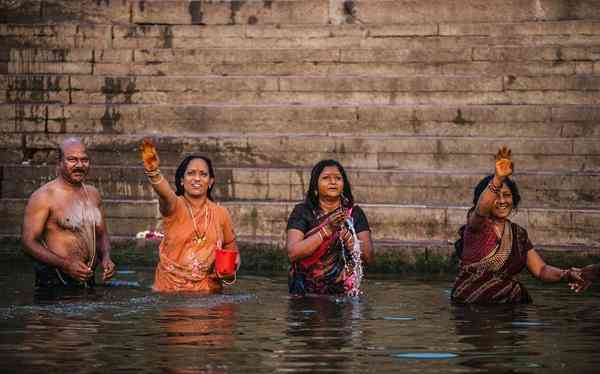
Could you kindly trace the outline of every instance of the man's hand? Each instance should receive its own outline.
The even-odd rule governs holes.
[[[65,265],[61,268],[66,274],[75,279],[79,281],[84,282],[88,280],[93,276],[93,272],[91,268],[86,265],[85,263],[78,259],[67,258],[65,261]]]
[[[146,138],[143,141],[140,147],[141,153],[142,158],[145,170],[150,172],[159,169],[159,160],[157,152],[154,144],[150,139]]]
[[[115,265],[110,258],[106,258],[102,260],[101,265],[103,269],[102,280],[105,281],[113,277],[115,273],[116,268]]]

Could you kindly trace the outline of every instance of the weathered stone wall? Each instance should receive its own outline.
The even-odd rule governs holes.
[[[217,163],[217,197],[230,208],[240,238],[278,242],[284,237],[285,221],[294,202],[301,199],[309,180],[310,167],[322,158],[337,158],[348,168],[357,200],[365,207],[376,238],[390,244],[444,242],[453,239],[471,201],[472,188],[483,174],[493,171],[493,154],[502,143],[513,148],[517,179],[525,199],[514,219],[528,228],[534,242],[551,247],[600,248],[600,1],[520,0],[388,0],[158,1],[104,0],[66,1],[0,0],[0,154],[2,165],[0,235],[18,235],[26,197],[52,176],[56,145],[64,136],[79,135],[87,142],[93,161],[91,180],[105,196],[111,234],[125,237],[156,225],[158,215],[154,198],[139,166],[137,146],[143,136],[156,138],[165,170],[170,176],[181,157],[192,152],[207,154]]]

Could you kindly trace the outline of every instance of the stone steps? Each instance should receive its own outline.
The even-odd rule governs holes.
[[[236,49],[255,49],[276,50],[261,56],[272,56],[282,53],[277,49],[321,49],[320,55],[342,62],[371,61],[375,57],[384,61],[427,61],[439,62],[473,60],[541,60],[564,61],[597,57],[597,51],[589,48],[597,45],[599,39],[600,19],[570,20],[544,22],[470,22],[464,19],[448,23],[436,17],[431,20],[380,24],[355,23],[351,24],[280,23],[267,25],[229,24],[221,25],[167,24],[163,22],[133,23],[111,23],[71,22],[53,23],[49,20],[39,23],[0,23],[0,34],[3,38],[2,48],[16,61],[27,61],[31,53],[21,53],[14,49],[66,49],[65,53],[52,56],[51,60],[59,58],[72,60],[68,52],[72,49],[90,49],[93,55],[89,58],[76,61],[114,62],[116,56],[131,61],[176,61],[180,60],[211,61],[225,48],[234,50],[232,54],[224,58],[230,62],[249,62],[257,55],[251,52],[248,57],[240,57]],[[217,49],[205,56],[194,49]],[[307,51],[300,55],[314,55],[313,51]],[[137,50],[128,52],[128,58],[125,50]]]
[[[20,75],[16,76],[4,76],[0,81],[0,93],[8,103],[28,102],[74,104],[146,104],[191,105],[198,103],[229,104],[319,104],[326,103],[352,105],[396,105],[409,104],[481,105],[517,103],[539,105],[600,104],[600,75],[520,77],[436,76],[397,76],[379,77],[347,76],[311,77],[270,77],[266,76],[238,77],[207,76],[201,77],[92,77],[59,75],[50,77]]]
[[[196,105],[78,104],[18,103],[20,104],[0,104],[0,131],[7,134],[15,132],[23,134],[45,132],[49,133],[108,134],[164,133],[166,127],[174,133],[194,133],[208,136],[212,133],[274,133],[319,134],[338,133],[345,134],[486,137],[511,137],[593,138],[600,137],[600,128],[596,125],[600,118],[599,106],[571,105],[337,105],[331,104],[305,105]]]
[[[455,240],[457,230],[465,221],[467,207],[459,206],[439,206],[380,204],[360,204],[367,214],[375,240],[408,241],[433,240],[438,241]],[[600,245],[600,237],[597,228],[600,223],[600,209],[562,209],[520,208],[512,219],[527,228],[532,242],[543,245],[580,245],[596,247]],[[285,237],[285,229],[288,216],[295,203],[289,202],[228,202],[222,203],[229,209],[238,235],[248,237],[269,237],[282,243]],[[139,231],[157,227],[159,214],[156,201],[105,200],[104,204],[110,232],[116,236],[133,236]],[[26,199],[0,199],[2,211],[9,211],[14,214],[0,216],[0,235],[9,236],[19,235]]]
[[[138,148],[141,138],[151,135],[157,140],[165,173],[170,176],[183,156],[192,153],[208,154],[217,165],[219,183],[216,193],[231,208],[241,238],[282,240],[291,203],[302,198],[312,165],[321,158],[336,158],[348,169],[358,201],[364,201],[379,243],[427,248],[428,243],[447,243],[463,220],[473,186],[490,168],[496,148],[507,143],[512,149],[525,202],[516,217],[529,228],[536,241],[544,245],[598,246],[600,149],[600,7],[597,0],[566,2],[551,0],[420,0],[310,0],[236,1],[142,0],[98,1],[21,0],[0,2],[0,112],[1,206],[6,208],[2,235],[17,235],[24,199],[53,173],[56,144],[66,136],[81,136],[88,145],[94,168],[90,180],[105,196],[112,234],[128,236],[156,225],[157,213],[155,198],[140,170]]]
[[[356,200],[375,204],[454,205],[468,205],[472,200],[473,189],[485,173],[475,173],[434,171],[430,172],[363,169],[348,169],[348,174]],[[215,165],[216,171],[215,199],[222,201],[299,201],[303,199],[310,179],[310,169],[294,168],[277,169],[231,168]],[[521,206],[543,208],[600,209],[600,173],[554,173],[522,172],[515,175],[522,197]],[[156,198],[140,167],[93,166],[87,181],[100,190],[101,195],[113,199],[136,200],[151,200]],[[16,165],[4,165],[2,169],[2,183],[0,189],[4,198],[27,198],[36,189],[53,178],[55,166]],[[161,168],[167,179],[173,183],[174,167]]]
[[[263,1],[200,1],[178,0],[154,1],[131,0],[114,2],[89,0],[73,2],[29,0],[26,7],[19,6],[20,2],[7,3],[0,18],[0,23],[21,22],[25,23],[46,22],[62,22],[73,19],[89,22],[156,24],[195,24],[210,25],[251,24],[318,24],[323,25],[333,23],[388,24],[400,23],[405,24],[430,22],[434,20],[447,23],[462,22],[480,23],[485,22],[516,22],[591,19],[600,19],[600,12],[594,0],[581,0],[568,5],[558,1],[545,1],[541,4],[534,0],[525,1],[473,0],[467,3],[459,0],[442,1],[434,0],[415,2],[407,0],[357,0],[349,3],[341,0],[309,0],[295,1],[285,0]]]
[[[88,146],[89,154],[97,165],[139,166],[139,145],[143,136],[152,136],[156,141],[164,166],[176,166],[185,155],[192,153],[209,154],[215,163],[223,167],[295,167],[311,168],[317,160],[328,158],[338,159],[345,167],[354,168],[424,171],[444,171],[467,170],[471,172],[488,172],[495,153],[499,147],[506,144],[513,150],[513,158],[521,171],[588,172],[600,172],[600,142],[593,138],[521,138],[447,137],[331,134],[327,136],[317,135],[267,134],[194,134],[162,135],[152,134],[120,135],[116,137],[109,132],[104,134],[84,135],[80,136]],[[3,148],[0,153],[7,164],[25,162],[54,164],[56,155],[55,148],[68,134],[43,134],[32,133],[17,137],[7,134],[1,135]]]

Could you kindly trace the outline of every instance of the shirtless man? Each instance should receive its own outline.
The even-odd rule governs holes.
[[[94,285],[94,271],[99,261],[103,269],[102,279],[106,280],[114,275],[115,266],[110,257],[110,245],[99,193],[94,187],[84,184],[84,180],[89,170],[90,162],[85,146],[79,139],[69,138],[62,142],[58,150],[57,178],[47,183],[34,192],[28,202],[25,211],[22,234],[22,240],[25,252],[33,258],[37,287],[53,287],[57,286],[78,287],[89,287]]]

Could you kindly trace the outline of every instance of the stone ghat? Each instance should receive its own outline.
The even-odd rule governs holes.
[[[420,171],[447,171],[462,170],[485,173],[493,167],[493,156],[498,148],[504,144],[509,144],[513,151],[515,161],[521,171],[584,172],[598,172],[600,168],[600,147],[597,139],[581,138],[517,138],[451,137],[331,134],[327,136],[316,135],[256,134],[209,134],[197,135],[183,133],[179,136],[155,137],[164,165],[174,166],[186,155],[192,153],[208,154],[219,167],[259,167],[263,168],[282,167],[311,167],[318,159],[335,158],[348,168],[389,169]],[[140,158],[138,149],[143,137],[154,134],[122,135],[97,134],[80,136],[89,146],[89,153],[98,165],[118,165],[139,166]],[[56,158],[55,145],[61,142],[68,134],[38,134],[34,133],[16,137],[4,133],[0,152],[7,161],[12,159],[13,163],[28,160],[35,163],[54,163]]]
[[[423,205],[432,204],[440,206],[446,204],[458,206],[472,202],[473,188],[485,174],[474,172],[456,171],[452,172],[367,169],[347,169],[356,201],[373,204],[402,204]],[[255,201],[290,202],[303,200],[310,178],[310,168],[236,168],[222,167],[216,169],[215,198],[219,201]],[[519,172],[513,177],[518,184],[522,198],[521,207],[538,208],[600,209],[600,173],[594,172],[555,173],[551,172]],[[156,196],[148,183],[141,167],[105,166],[93,166],[87,181],[100,190],[101,195],[123,200],[154,200]],[[5,165],[2,170],[3,177],[1,187],[3,198],[26,198],[36,189],[53,178],[55,166]],[[161,167],[165,177],[174,185],[174,167]]]
[[[400,243],[404,241],[454,241],[459,227],[464,224],[468,207],[458,206],[436,206],[389,204],[360,204],[368,216],[374,239]],[[554,209],[520,208],[512,219],[527,228],[532,242],[540,245],[567,246],[577,245],[596,248],[600,246],[600,235],[597,228],[600,223],[600,209]],[[223,202],[229,210],[236,229],[236,234],[246,238],[266,238],[281,245],[284,241],[287,219],[294,204],[289,202],[241,201]],[[112,235],[133,237],[132,233],[156,228],[160,229],[159,222],[158,203],[154,201],[108,200],[104,203],[109,229]],[[8,211],[14,214],[0,217],[0,236],[14,236],[19,234],[19,228],[26,200],[3,198],[0,202],[3,211]]]
[[[600,1],[507,0],[275,0],[271,1],[107,0],[0,0],[0,205],[4,213],[1,236],[18,235],[26,197],[54,174],[56,144],[69,135],[81,136],[88,145],[93,164],[89,182],[97,186],[106,200],[112,236],[128,237],[159,224],[155,199],[141,171],[138,150],[141,139],[150,136],[157,142],[166,175],[171,177],[178,162],[188,153],[206,154],[214,160],[217,171],[216,196],[232,210],[239,237],[249,242],[272,242],[281,247],[289,208],[305,194],[311,166],[321,158],[337,158],[348,170],[356,197],[367,211],[379,246],[409,253],[450,253],[448,240],[453,240],[472,198],[472,189],[482,175],[492,172],[494,152],[504,143],[512,148],[524,203],[514,218],[529,229],[535,244],[570,249],[599,248],[600,102]]]
[[[141,24],[154,23],[178,25],[278,24],[282,23],[303,24],[355,23],[374,24],[409,24],[436,20],[440,22],[510,22],[549,21],[565,19],[600,19],[600,11],[595,0],[584,0],[568,3],[558,0],[503,1],[499,0],[426,0],[417,2],[406,0],[357,0],[353,1],[333,0],[271,0],[267,1],[251,0],[212,1],[166,0],[121,0],[117,1],[103,0],[86,0],[74,2],[67,2],[56,0],[14,0],[3,2],[4,11],[0,21],[24,23],[39,22],[63,22],[74,19],[88,22],[107,23],[134,23]]]

